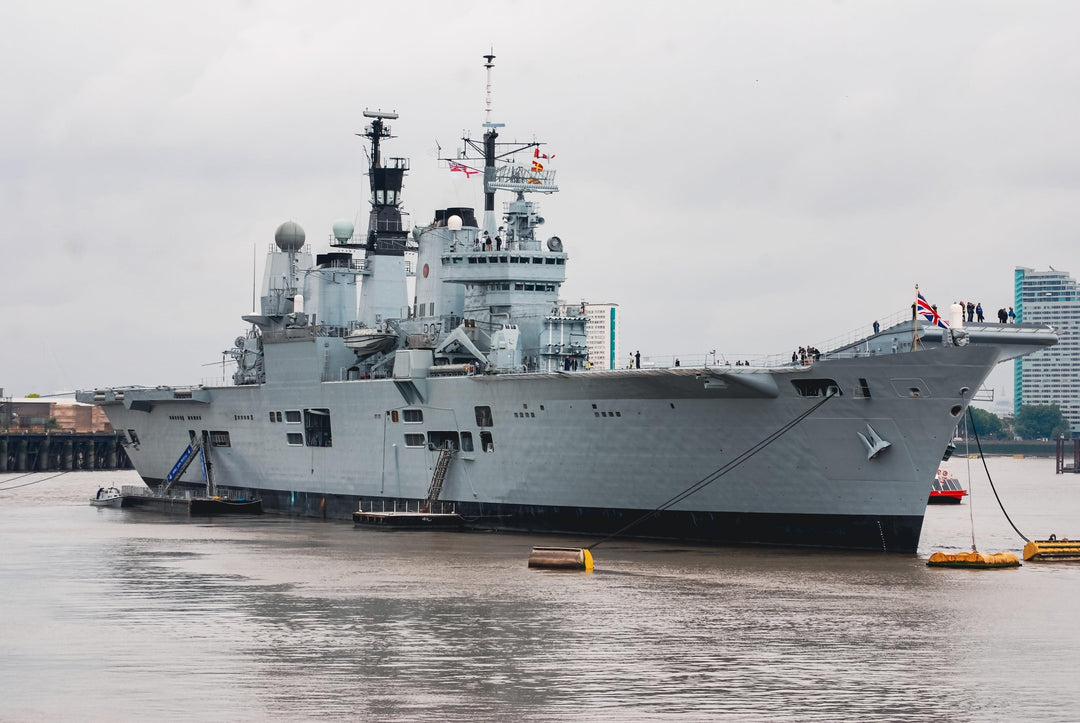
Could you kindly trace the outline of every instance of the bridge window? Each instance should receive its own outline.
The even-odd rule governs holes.
[[[287,440],[287,444],[291,446],[303,446],[303,435],[299,433],[287,433],[286,436]]]
[[[299,423],[302,421],[301,412],[294,410],[290,410],[285,412],[285,423]]]
[[[489,427],[493,426],[493,420],[490,406],[474,406],[477,427]]]
[[[424,447],[425,439],[423,434],[405,434],[405,447]]]
[[[318,447],[332,447],[332,440],[330,414],[329,409],[304,409],[304,416],[305,434],[307,446]]]
[[[473,452],[474,450],[472,432],[461,432],[461,450],[464,452]]]
[[[215,447],[231,447],[230,436],[228,431],[210,431],[209,434],[211,445]]]
[[[402,418],[404,423],[423,423],[423,414],[422,410],[416,409],[405,409],[402,413]]]
[[[492,434],[488,431],[481,431],[480,436],[481,446],[484,452],[493,452],[494,448]]]

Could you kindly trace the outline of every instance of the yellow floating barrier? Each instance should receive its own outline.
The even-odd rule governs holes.
[[[1048,540],[1031,540],[1025,546],[1023,553],[1024,560],[1045,561],[1080,561],[1080,541],[1071,541],[1067,538],[1058,539],[1052,534]]]
[[[528,568],[564,570],[572,570],[593,572],[593,559],[590,551],[586,548],[546,547],[533,547],[528,562]]]
[[[948,567],[978,569],[1017,567],[1022,566],[1019,560],[1013,553],[1003,552],[988,554],[973,550],[968,552],[954,553],[944,553],[939,551],[932,554],[927,562],[927,566],[934,567]]]

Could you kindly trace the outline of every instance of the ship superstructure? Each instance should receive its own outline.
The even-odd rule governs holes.
[[[454,206],[437,210],[426,225],[410,228],[400,203],[408,160],[383,155],[395,114],[369,111],[371,209],[367,229],[357,232],[349,222],[335,222],[330,252],[312,255],[302,228],[290,221],[279,226],[267,260],[259,313],[243,317],[252,326],[231,352],[238,363],[233,385],[92,390],[79,397],[103,405],[114,427],[126,431],[129,458],[149,485],[159,485],[190,440],[200,436],[213,447],[215,484],[262,497],[264,510],[348,519],[361,503],[370,507],[443,502],[485,528],[605,535],[653,511],[633,532],[646,537],[701,541],[822,546],[912,552],[917,545],[930,480],[970,399],[997,362],[1052,344],[1056,338],[1048,327],[1006,325],[973,336],[912,321],[804,363],[758,366],[607,370],[587,369],[586,305],[559,300],[569,257],[559,236],[539,234],[544,221],[533,198],[558,191],[554,172],[543,166],[539,142],[499,144],[500,124],[492,123],[489,111],[482,143],[468,139],[452,162],[484,176],[484,210]],[[406,256],[416,252],[414,297],[408,300]],[[197,471],[190,471],[175,484],[203,487]],[[497,214],[496,192],[510,195]],[[489,85],[494,56],[485,56]]]

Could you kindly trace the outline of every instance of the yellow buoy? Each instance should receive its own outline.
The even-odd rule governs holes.
[[[1067,537],[1059,540],[1052,534],[1048,540],[1031,540],[1025,546],[1023,553],[1024,560],[1047,561],[1075,561],[1080,560],[1080,541],[1070,541]]]
[[[944,553],[939,551],[932,554],[928,561],[926,566],[937,567],[954,567],[959,568],[982,569],[1014,567],[1022,566],[1019,560],[1013,553],[1003,552],[988,554],[973,550],[968,552],[954,553]]]
[[[586,548],[548,547],[533,547],[528,562],[528,568],[564,570],[573,570],[591,572],[593,568],[593,559],[590,551]]]

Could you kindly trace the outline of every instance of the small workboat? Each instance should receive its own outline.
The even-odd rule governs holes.
[[[946,470],[938,469],[929,494],[928,504],[960,504],[964,496],[968,494],[956,477],[951,476]]]
[[[120,490],[114,487],[100,488],[94,497],[90,498],[90,505],[98,507],[122,507],[124,503],[124,497]]]

